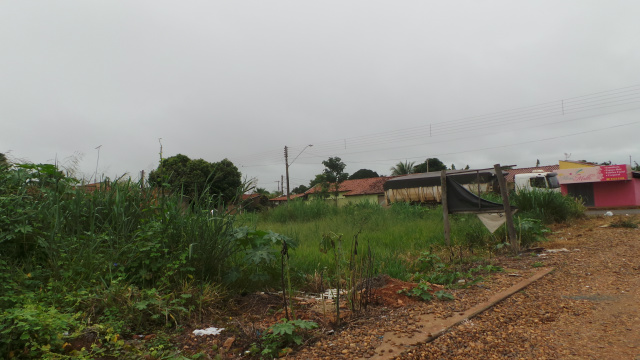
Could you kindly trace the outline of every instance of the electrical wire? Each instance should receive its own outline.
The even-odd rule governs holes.
[[[420,126],[327,141],[314,144],[313,151],[306,151],[302,154],[298,163],[304,164],[304,158],[313,158],[324,157],[328,154],[354,154],[356,149],[360,152],[374,152],[403,147],[421,146],[426,145],[425,138],[437,141],[429,141],[428,144],[435,144],[439,142],[452,140],[439,140],[451,135],[472,132],[476,133],[480,129],[489,129],[528,123],[537,120],[570,115],[582,112],[604,110],[608,108],[637,104],[640,100],[640,84],[627,87],[599,92],[535,105],[516,108],[483,115],[468,117],[450,121],[441,121]],[[259,167],[279,165],[284,164],[282,150],[271,150],[255,154],[233,157],[234,162],[238,163],[240,167]],[[291,152],[303,149],[307,145],[289,146]],[[567,121],[556,121],[546,125],[553,126]],[[420,142],[415,144],[406,144],[411,141]],[[583,118],[567,120],[576,121]]]

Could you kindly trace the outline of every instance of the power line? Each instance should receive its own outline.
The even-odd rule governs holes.
[[[440,156],[460,154],[464,153],[508,147],[531,143],[539,142],[558,139],[562,138],[575,136],[590,133],[607,130],[620,127],[633,125],[640,124],[640,121],[634,121],[636,122],[625,123],[597,129],[583,131],[574,133],[556,136],[533,140],[527,141],[521,141],[517,143],[507,144],[481,148],[476,148],[463,151],[433,154],[432,157],[436,157]],[[414,157],[404,157],[400,158],[379,160],[371,161],[371,163],[376,162],[388,162],[405,160],[414,159],[421,159],[425,157],[421,156],[416,156]],[[366,162],[350,161],[350,163],[364,163]]]
[[[499,126],[521,124],[541,119],[569,115],[587,111],[595,111],[613,107],[623,106],[640,103],[640,84],[627,87],[594,93],[540,104],[516,108],[483,115],[462,118],[457,120],[436,122],[416,127],[401,129],[322,142],[314,144],[314,153],[310,152],[301,158],[300,162],[304,163],[303,159],[311,157],[325,157],[327,153],[352,154],[353,151],[345,151],[345,143],[348,150],[377,151],[393,148],[416,146],[439,143],[432,138],[441,139],[448,135],[494,128]],[[281,149],[234,157],[234,161],[238,163],[240,167],[250,167],[282,165]],[[420,140],[420,144],[408,144],[398,145],[399,143]],[[561,123],[566,121],[556,121],[555,124]],[[424,139],[431,140],[426,143]]]

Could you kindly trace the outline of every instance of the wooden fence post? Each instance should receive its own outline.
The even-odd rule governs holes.
[[[512,213],[508,197],[508,191],[506,183],[499,164],[495,164],[494,169],[499,183],[504,209],[505,210],[506,224],[509,238],[514,254],[518,254],[520,249],[518,240],[514,225]]]
[[[451,246],[450,237],[450,228],[448,212],[447,190],[446,183],[446,170],[441,170],[441,201],[443,209],[443,217],[444,233],[446,244],[449,248]]]

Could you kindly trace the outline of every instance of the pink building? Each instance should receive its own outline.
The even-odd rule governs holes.
[[[561,185],[561,190],[564,195],[570,195],[582,198],[587,207],[607,208],[624,207],[635,207],[640,206],[640,172],[631,171],[630,165],[609,165],[607,166],[601,166],[570,168],[561,169],[557,170],[558,175],[558,179]]]

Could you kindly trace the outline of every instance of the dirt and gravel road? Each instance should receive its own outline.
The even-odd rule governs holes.
[[[453,291],[456,301],[446,302],[414,303],[402,300],[371,310],[369,314],[351,323],[344,330],[314,340],[304,348],[288,357],[297,359],[374,358],[418,359],[640,359],[640,229],[609,227],[611,223],[620,220],[640,221],[639,215],[623,216],[590,218],[555,227],[549,242],[542,244],[547,249],[567,249],[539,256],[524,255],[518,258],[500,258],[498,264],[508,270],[477,286]],[[432,342],[411,346],[401,345],[397,339],[408,338],[418,335],[427,327],[424,319],[430,316],[442,319],[449,318],[468,309],[536,272],[540,266],[553,267],[554,271],[484,312],[452,328]]]

